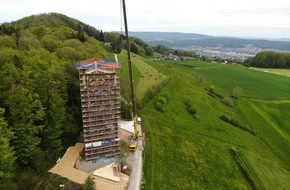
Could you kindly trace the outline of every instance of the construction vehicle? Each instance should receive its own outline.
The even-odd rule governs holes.
[[[137,126],[136,117],[134,117],[133,120],[134,126],[134,130],[132,134],[133,135],[129,137],[130,142],[129,149],[131,151],[132,151],[136,150],[138,143],[138,137],[139,131],[137,130]]]
[[[141,118],[139,117],[137,117],[137,124],[140,124],[141,126]]]
[[[127,19],[126,10],[125,0],[122,0],[123,8],[123,12],[125,28],[126,39],[127,51],[128,63],[130,82],[131,99],[132,103],[132,115],[134,128],[132,136],[130,136],[129,148],[131,152],[132,151],[136,150],[138,143],[138,136],[139,132],[137,129],[137,119],[136,108],[136,104],[134,90],[134,85],[132,69],[131,57],[130,50],[130,41],[128,33]]]

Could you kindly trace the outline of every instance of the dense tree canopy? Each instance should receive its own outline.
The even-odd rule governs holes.
[[[122,49],[126,49],[126,37],[122,34],[121,34],[114,32],[108,32],[104,33],[104,40],[105,42],[109,42],[112,45],[106,49],[113,51],[115,53],[120,53]],[[130,37],[130,44],[131,52],[135,53],[142,56],[152,56],[154,53],[154,49],[145,42],[138,38],[134,37]]]
[[[163,45],[157,45],[154,47],[154,51],[155,51],[163,55],[167,55],[170,51],[171,50],[167,47]]]
[[[13,136],[13,135],[12,131],[8,128],[8,125],[3,116],[5,110],[2,108],[0,108],[0,146],[1,144],[0,153],[0,189],[17,189],[16,185],[13,181],[14,176],[14,167],[15,161],[14,152],[11,147],[10,145],[10,141]]]
[[[78,72],[75,67],[76,61],[92,57],[103,57],[106,53],[101,44],[97,39],[99,34],[98,30],[92,28],[78,21],[59,14],[51,14],[47,15],[31,16],[12,23],[5,23],[0,26],[0,131],[1,154],[0,155],[0,189],[17,189],[17,186],[22,187],[32,186],[22,183],[32,183],[27,176],[26,171],[32,171],[40,173],[47,170],[55,160],[63,154],[65,149],[71,142],[75,141],[77,135],[81,129],[81,116]],[[19,180],[14,179],[16,171]],[[23,175],[25,179],[21,179]]]
[[[264,51],[259,53],[253,58],[248,58],[245,62],[246,64],[250,64],[250,66],[258,67],[271,68],[290,68],[290,53],[276,52],[268,51]]]
[[[85,181],[85,182],[82,186],[82,190],[95,190],[96,189],[96,185],[94,181],[92,176],[88,176]]]

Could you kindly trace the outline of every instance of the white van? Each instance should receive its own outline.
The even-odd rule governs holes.
[[[137,124],[141,124],[141,118],[139,117],[137,117]]]

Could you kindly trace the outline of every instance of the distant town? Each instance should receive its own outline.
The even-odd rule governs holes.
[[[227,59],[234,60],[243,61],[250,57],[253,57],[258,53],[262,51],[280,51],[282,50],[272,49],[265,49],[256,47],[252,45],[247,45],[243,48],[237,48],[217,47],[204,47],[198,46],[200,47],[194,47],[186,48],[183,50],[193,51],[197,53],[197,54],[201,56],[205,56],[211,58],[215,58],[217,57],[223,59]]]
[[[142,39],[148,43],[153,46],[160,44],[166,46],[170,48],[195,52],[198,56],[205,56],[209,58],[216,58],[226,60],[230,60],[243,61],[249,57],[254,57],[258,53],[262,51],[289,52],[290,52],[290,40],[288,39],[283,40],[279,39],[246,39],[242,38],[222,37],[218,37],[208,36],[200,34],[191,33],[149,32],[131,32],[131,35],[135,36]]]

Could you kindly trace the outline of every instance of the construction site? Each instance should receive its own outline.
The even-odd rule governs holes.
[[[142,137],[139,144],[137,139],[134,140],[132,138],[135,133],[137,138],[136,127],[142,136],[141,129],[141,120],[134,117],[133,121],[122,121],[120,115],[120,92],[119,71],[122,65],[118,61],[106,60],[98,58],[92,58],[85,60],[76,62],[76,67],[79,71],[80,90],[83,126],[83,130],[81,134],[82,138],[82,142],[78,143],[74,146],[69,148],[64,156],[58,160],[56,165],[49,171],[67,178],[74,182],[82,184],[89,175],[93,176],[96,183],[100,187],[104,187],[107,189],[136,189],[135,186],[140,186],[141,176],[135,177],[141,174],[142,164]],[[121,150],[120,141],[128,142],[127,147],[129,151],[130,142],[135,141],[133,150],[140,150],[125,153]],[[130,168],[130,174],[135,176],[129,178],[128,173],[123,171],[124,166]],[[129,142],[127,138],[131,137]],[[123,160],[121,165],[120,160]]]
[[[97,58],[93,58],[77,62],[76,66],[79,71],[80,86],[81,100],[83,123],[84,152],[84,156],[86,161],[97,159],[104,156],[109,157],[120,155],[120,143],[118,121],[120,118],[120,88],[118,71],[122,65],[119,62],[104,60]]]
[[[132,112],[132,117],[133,121],[121,121],[120,88],[120,84],[119,73],[121,66],[115,53],[115,61],[96,58],[92,58],[76,62],[76,67],[79,71],[80,90],[83,128],[82,135],[83,139],[83,143],[78,143],[73,147],[69,147],[63,157],[58,159],[57,163],[49,172],[57,174],[67,178],[82,185],[88,176],[94,176],[95,183],[99,185],[98,188],[111,190],[124,189],[133,190],[140,189],[142,177],[143,157],[143,149],[144,139],[141,127],[141,119],[137,117],[132,68],[130,52],[130,42],[127,25],[125,0],[122,1],[125,26],[129,74],[130,80],[130,85]],[[125,141],[126,149],[132,153],[128,154],[120,146],[121,138],[123,145]],[[130,172],[126,169],[130,167]],[[130,174],[130,178],[126,175]]]

